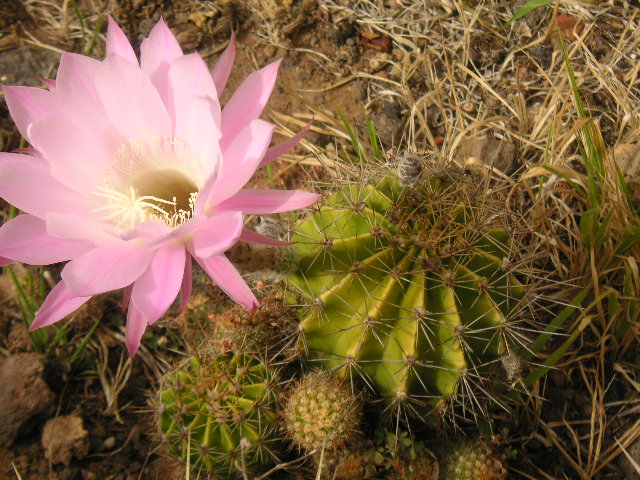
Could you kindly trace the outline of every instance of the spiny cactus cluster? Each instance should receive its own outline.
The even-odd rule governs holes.
[[[328,372],[322,371],[316,371],[305,376],[291,389],[284,403],[283,410],[283,415],[284,426],[288,437],[297,447],[307,451],[316,451],[322,449],[333,450],[341,446],[356,435],[361,412],[361,408],[359,400],[343,382]]]
[[[177,370],[165,376],[161,383],[159,398],[159,415],[158,422],[161,435],[170,452],[187,463],[200,477],[217,479],[242,478],[242,472],[253,472],[274,463],[280,443],[278,438],[277,415],[275,409],[276,398],[279,393],[277,372],[260,358],[249,354],[210,354],[204,353],[190,358]]]
[[[220,353],[254,351],[264,352],[271,359],[279,358],[284,361],[297,356],[299,352],[297,344],[298,330],[294,310],[283,299],[278,297],[277,292],[272,292],[261,299],[261,306],[251,311],[246,311],[243,307],[236,305],[225,308],[222,312],[210,315],[214,331],[211,343]]]
[[[451,451],[447,452],[444,456],[442,464],[442,480],[503,480],[507,478],[507,472],[502,462],[487,444],[481,441],[465,442],[454,445]]]
[[[415,440],[405,431],[393,432],[383,429],[376,432],[374,444],[362,442],[351,445],[348,451],[338,452],[332,478],[339,480],[358,480],[384,478],[388,480],[437,480],[438,464],[436,457],[426,446],[424,442]]]
[[[489,371],[500,364],[499,359],[513,350],[518,336],[516,327],[523,304],[524,289],[517,278],[519,262],[515,259],[508,218],[504,212],[504,198],[479,179],[454,168],[438,169],[435,164],[421,164],[415,156],[408,156],[401,161],[401,177],[388,165],[367,164],[356,174],[347,172],[337,185],[337,193],[330,195],[319,209],[296,225],[293,239],[299,259],[298,268],[289,279],[303,307],[299,316],[306,351],[310,360],[344,378],[350,378],[370,387],[386,400],[388,408],[408,419],[411,414],[432,421],[429,414],[453,403],[463,406],[462,413],[477,413],[485,396],[492,395]]]
[[[367,471],[369,466],[374,465],[371,460],[372,456],[372,452],[357,450],[359,449],[348,449],[340,454],[335,470],[335,478],[338,480],[361,480],[367,478]]]

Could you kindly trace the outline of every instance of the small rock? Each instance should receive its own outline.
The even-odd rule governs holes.
[[[111,449],[115,446],[116,442],[116,438],[113,436],[106,438],[105,441],[103,443],[104,449]]]
[[[267,58],[271,58],[275,56],[277,52],[277,48],[275,46],[271,45],[267,45],[266,47],[265,45],[263,52],[265,57]]]
[[[83,427],[83,421],[81,417],[74,415],[60,416],[48,420],[44,427],[42,435],[42,445],[45,452],[45,456],[54,464],[62,463],[66,465],[70,464],[72,458],[79,460],[84,458],[88,454],[89,446],[88,432]]]
[[[25,434],[33,424],[29,422],[36,417],[45,417],[53,413],[55,406],[55,396],[43,379],[44,366],[42,356],[31,353],[21,353],[6,358],[0,366],[0,445],[11,446],[18,434]]]
[[[462,146],[458,154],[458,159],[462,166],[479,162],[496,169],[507,174],[512,172],[516,164],[516,147],[513,143],[503,140],[499,140],[480,136],[472,139],[467,143]]]
[[[381,141],[383,146],[389,146],[394,145],[400,140],[404,123],[401,107],[396,103],[385,102],[371,113],[370,118],[375,125],[378,136]],[[363,139],[368,137],[368,132],[364,131]]]

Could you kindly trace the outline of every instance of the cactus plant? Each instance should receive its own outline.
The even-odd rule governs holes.
[[[298,332],[294,309],[282,300],[280,292],[265,287],[266,294],[261,300],[261,306],[251,311],[247,311],[239,305],[232,305],[224,309],[219,313],[210,314],[213,331],[211,345],[221,353],[226,353],[230,351],[257,351],[262,352],[272,360],[277,358],[285,362],[295,357],[299,354],[297,342]]]
[[[374,444],[368,442],[350,445],[347,451],[339,451],[333,459],[334,469],[332,478],[339,480],[358,480],[383,478],[389,480],[436,480],[438,476],[438,463],[434,454],[428,449],[423,441],[418,441],[406,431],[391,432],[385,429],[376,431]]]
[[[343,382],[331,374],[320,370],[306,375],[291,389],[284,403],[282,416],[285,429],[290,440],[299,448],[309,451],[324,449],[329,450],[335,450],[356,435],[361,412],[359,400]]]
[[[371,162],[348,169],[336,183],[337,192],[327,197],[323,205],[296,225],[293,238],[299,259],[298,268],[288,281],[298,296],[293,300],[304,306],[299,315],[304,344],[309,359],[343,377],[358,380],[384,397],[390,410],[416,415],[432,421],[438,418],[429,414],[451,404],[463,405],[465,414],[484,408],[480,398],[490,395],[488,370],[500,364],[499,359],[512,351],[521,339],[516,327],[523,304],[524,289],[515,274],[520,264],[510,234],[510,219],[504,210],[504,195],[491,191],[487,182],[455,168],[439,168],[436,163],[426,164],[413,154],[401,157],[398,174],[386,164]]]
[[[277,386],[278,378],[277,373],[261,359],[248,353],[223,355],[203,353],[189,358],[181,367],[162,379],[159,397],[158,422],[161,435],[171,453],[187,463],[203,478],[242,478],[242,473],[253,472],[270,464],[275,460],[279,444],[277,433],[277,416],[274,410],[278,390]]]
[[[507,472],[502,462],[488,445],[481,441],[464,441],[456,445],[453,445],[444,456],[443,461],[442,476],[443,480],[502,480],[507,478]]]

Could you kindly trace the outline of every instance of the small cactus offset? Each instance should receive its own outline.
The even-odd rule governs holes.
[[[414,155],[403,155],[394,171],[390,165],[372,162],[352,168],[336,184],[337,193],[330,195],[319,209],[297,224],[293,235],[299,259],[298,269],[288,280],[303,307],[299,316],[305,349],[310,360],[344,378],[359,380],[385,398],[389,410],[404,416],[418,416],[431,423],[438,418],[428,415],[447,405],[461,405],[465,416],[484,408],[482,399],[491,393],[488,371],[501,364],[499,359],[513,350],[522,340],[516,326],[524,306],[524,288],[516,278],[518,261],[512,241],[503,195],[490,192],[486,182],[454,168],[439,169],[435,163],[426,164]]]
[[[465,442],[453,446],[452,450],[447,452],[442,460],[442,480],[505,480],[507,477],[507,472],[502,462],[489,446],[485,443],[481,441]]]
[[[278,391],[277,387],[278,377],[276,372],[259,358],[249,354],[205,354],[191,357],[176,371],[169,374],[162,380],[159,397],[159,428],[163,439],[171,453],[189,464],[199,477],[217,479],[242,478],[244,472],[254,472],[274,463],[280,443],[277,434],[277,415],[274,409]]]
[[[426,447],[424,442],[415,440],[407,431],[391,432],[384,429],[376,432],[375,442],[371,444],[352,445],[347,451],[337,451],[333,476],[337,480],[359,480],[383,478],[387,480],[438,480],[438,463],[434,454]]]
[[[297,341],[299,335],[295,315],[294,309],[280,298],[279,292],[275,291],[261,298],[261,306],[251,311],[246,311],[241,305],[233,305],[224,309],[219,313],[210,314],[210,318],[214,327],[213,339],[210,344],[221,353],[240,351],[262,352],[271,359],[278,359],[285,362],[297,356],[299,352]]]
[[[299,448],[309,451],[324,449],[333,450],[343,445],[356,435],[361,413],[360,401],[340,379],[325,371],[317,371],[306,375],[291,389],[283,405],[283,415],[284,427],[290,440]]]

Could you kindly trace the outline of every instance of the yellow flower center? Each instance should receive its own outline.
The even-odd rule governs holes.
[[[145,221],[154,220],[162,221],[172,228],[176,228],[192,217],[198,191],[206,177],[200,164],[194,160],[192,152],[186,148],[184,143],[172,138],[154,137],[145,142],[135,141],[122,145],[114,154],[104,180],[104,184],[96,187],[96,195],[105,199],[105,204],[94,211],[101,214],[100,219],[113,222],[119,230],[128,230]]]

